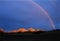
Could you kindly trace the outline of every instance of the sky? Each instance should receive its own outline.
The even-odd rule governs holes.
[[[60,0],[4,0],[0,1],[0,29],[4,29],[6,31],[16,30],[23,27],[27,29],[31,27],[37,29],[43,29],[47,31],[50,30],[56,29],[60,29]]]

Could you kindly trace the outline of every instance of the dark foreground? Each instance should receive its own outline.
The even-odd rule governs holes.
[[[60,41],[60,30],[54,30],[54,31],[42,32],[38,32],[32,33],[32,32],[20,33],[0,33],[0,41]]]

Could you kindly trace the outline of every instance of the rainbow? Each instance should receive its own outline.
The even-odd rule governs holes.
[[[49,16],[47,11],[45,11],[43,7],[32,0],[29,1],[33,4],[33,5],[37,7],[37,9],[41,10],[43,13],[43,15],[44,13],[46,17],[47,16],[52,26],[52,29],[56,29],[54,24],[50,16]]]

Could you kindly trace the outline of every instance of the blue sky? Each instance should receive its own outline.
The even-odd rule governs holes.
[[[48,17],[46,16],[45,15],[40,8],[39,10],[38,8],[35,4],[34,6],[34,3],[31,3],[33,2],[29,0],[24,1],[26,0],[20,1],[22,0],[18,1],[20,0],[14,0],[16,1],[12,0],[14,1],[10,0],[7,1],[7,0],[4,1],[0,1],[1,5],[0,3],[0,12],[1,10],[0,15],[0,28],[2,28],[7,31],[13,30],[17,29],[16,30],[22,27],[26,28],[27,29],[30,27],[32,27],[36,29],[41,29],[48,30],[52,30],[53,29]],[[48,14],[52,20],[54,24],[56,29],[60,29],[60,1],[58,0],[52,0],[54,1],[50,0],[33,0],[33,1],[34,2],[43,8],[44,10],[48,12]]]

